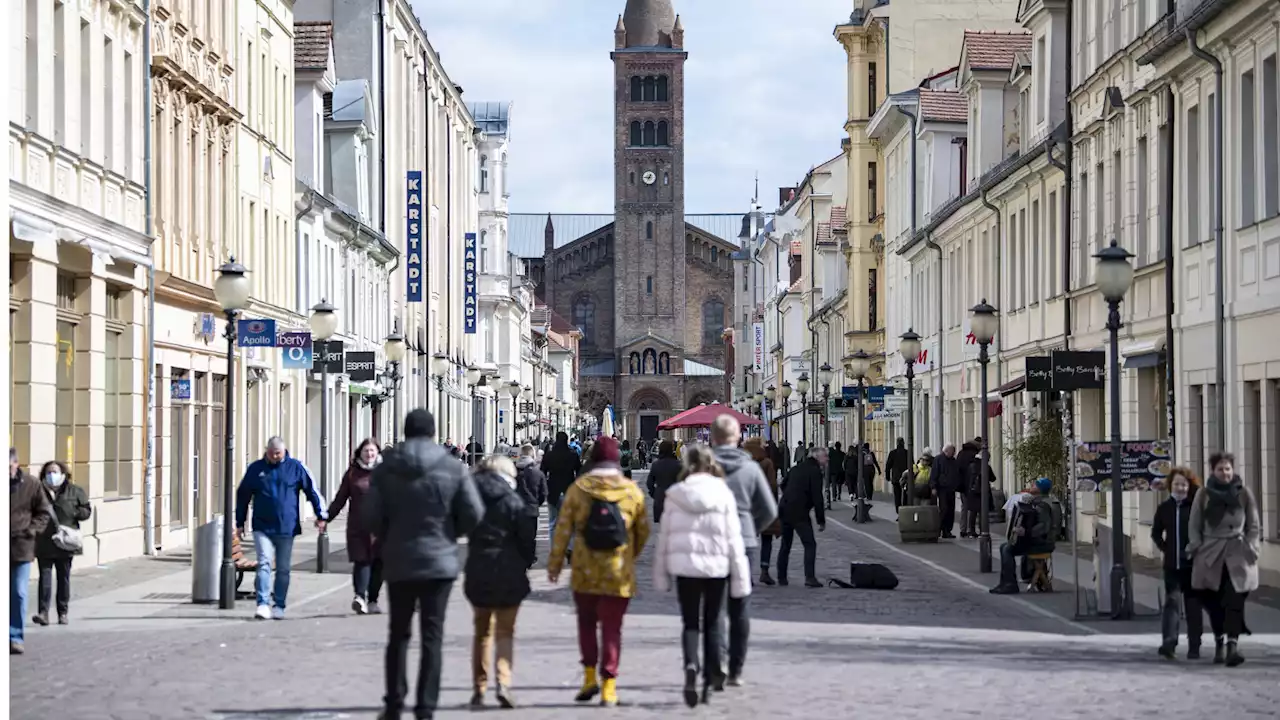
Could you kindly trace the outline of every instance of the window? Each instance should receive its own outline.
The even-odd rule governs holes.
[[[646,294],[652,295],[653,291],[653,281],[652,276],[646,276]]]
[[[657,133],[656,144],[663,147],[668,146],[669,142],[668,131],[668,123],[665,121],[660,121],[657,125]]]
[[[656,81],[656,91],[657,101],[662,102],[666,102],[668,99],[668,78],[665,76],[659,76]]]
[[[1262,103],[1263,137],[1262,159],[1264,166],[1263,178],[1264,182],[1263,213],[1268,218],[1280,215],[1280,110],[1277,105],[1277,96],[1280,91],[1277,74],[1277,56],[1273,54],[1263,60],[1262,87]]]
[[[1123,223],[1126,204],[1126,189],[1124,185],[1123,160],[1121,151],[1117,150],[1113,155],[1112,180],[1113,189],[1112,214],[1112,239],[1122,247],[1126,245],[1123,234]],[[1104,242],[1104,248],[1110,242]]]
[[[1202,198],[1200,189],[1201,175],[1200,152],[1200,123],[1198,106],[1191,106],[1187,111],[1185,138],[1186,147],[1185,156],[1185,174],[1183,181],[1186,186],[1186,218],[1184,246],[1192,246],[1200,241],[1202,231],[1200,213]]]
[[[669,185],[670,181],[670,176],[669,172],[663,171],[663,185],[665,186]]]
[[[712,246],[710,253],[710,260],[712,264],[718,264],[719,255],[718,252],[718,248]]]
[[[93,107],[92,100],[93,83],[87,81],[92,75],[92,70],[94,63],[94,55],[87,50],[92,47],[92,36],[90,23],[82,19],[80,23],[80,77],[86,79],[80,82],[80,102],[79,113],[81,118],[80,127],[80,152],[82,156],[89,157],[92,151],[92,133],[95,123],[84,121],[84,118],[91,117],[97,114],[97,109]],[[157,132],[156,137],[158,143],[162,134]],[[30,3],[27,8],[33,8],[35,3]],[[158,188],[164,183],[158,183],[156,187]],[[156,157],[165,157],[158,153]]]
[[[878,272],[876,268],[870,268],[868,271],[868,329],[873,331],[879,328],[878,321],[877,282],[877,276]]]
[[[867,117],[874,115],[878,107],[877,82],[877,64],[871,61],[868,65],[867,91],[868,101],[868,106]]]
[[[60,317],[57,323],[56,389],[55,414],[56,422],[54,456],[70,465],[75,462],[74,434],[75,428],[75,408],[76,392],[75,388],[76,360],[76,323]],[[86,461],[88,448],[84,448]]]
[[[651,76],[648,77],[644,78],[643,87],[643,99],[646,101],[656,101],[656,79]]]
[[[713,299],[705,302],[702,307],[702,345],[707,346],[716,346],[721,345],[723,341],[722,336],[724,328],[724,305],[720,300]]]
[[[1216,94],[1210,93],[1207,100],[1207,114],[1205,119],[1208,154],[1208,198],[1215,198],[1217,190],[1217,178],[1212,169],[1216,167],[1217,157],[1216,143],[1212,142],[1216,129]],[[1213,203],[1209,207],[1207,227],[1198,237],[1204,241],[1212,238],[1213,227],[1224,219],[1216,217]]]
[[[742,288],[744,292],[749,291],[749,266],[745,265],[743,266],[742,283]]]
[[[480,255],[479,272],[484,273],[489,272],[489,250],[487,240],[487,231],[481,230],[479,235]]]
[[[1047,247],[1046,251],[1048,263],[1048,276],[1047,280],[1048,292],[1048,297],[1055,297],[1058,293],[1058,255],[1061,250],[1058,245],[1058,230],[1059,212],[1057,192],[1050,192],[1048,202],[1048,224]]]
[[[588,345],[595,345],[594,329],[595,311],[594,302],[586,295],[578,297],[573,306],[573,322],[583,334],[583,342]]]
[[[42,4],[37,2],[27,2],[26,7],[26,26],[25,39],[26,65],[28,72],[32,72],[41,65],[40,50],[40,25],[39,18]],[[34,78],[28,75],[25,84],[25,98],[24,107],[26,118],[26,128],[33,130],[37,129],[39,101],[39,87]],[[84,87],[90,83],[82,83]]]
[[[645,121],[643,128],[643,141],[641,144],[645,146],[652,146],[656,144],[656,125],[651,121]]]
[[[968,140],[966,137],[956,138],[955,142],[959,147],[959,160],[958,167],[959,179],[958,184],[960,197],[967,194],[968,176]]]
[[[642,79],[638,76],[632,76],[630,82],[630,100],[633,102],[642,101]]]
[[[128,359],[121,355],[126,345],[123,341],[123,333],[108,327],[106,339],[104,397],[104,461],[103,470],[105,494],[127,496],[129,492],[129,451],[127,442],[128,432],[122,419],[129,403],[128,398],[122,391],[120,376],[129,366]]]
[[[1252,225],[1257,219],[1256,195],[1257,191],[1256,157],[1255,116],[1255,72],[1251,69],[1242,74],[1240,84],[1239,110],[1241,151],[1240,156],[1240,178],[1238,186],[1240,190],[1240,223],[1241,227]]]
[[[1035,57],[1033,58],[1035,74],[1035,118],[1037,122],[1043,122],[1046,115],[1046,69],[1048,62],[1046,54],[1046,38],[1043,36],[1037,39]]]
[[[114,42],[109,38],[104,37],[103,43],[104,71],[103,82],[104,101],[101,128],[103,133],[103,163],[106,167],[114,168],[115,150],[114,140],[115,121],[115,92],[116,86],[114,54]]]
[[[647,221],[645,231],[646,240],[654,240],[654,225],[652,221]]]
[[[868,222],[872,222],[877,215],[878,201],[878,191],[877,162],[869,162],[867,165],[867,185],[868,191],[867,198],[868,206],[867,210],[868,216]]]
[[[53,70],[54,80],[54,139],[56,143],[63,144],[67,143],[66,132],[67,114],[66,110],[67,56],[65,21],[66,3],[54,3],[54,66]]]
[[[1018,237],[1017,216],[1016,212],[1011,212],[1007,219],[1008,227],[1006,233],[1008,239],[1009,255],[1007,269],[1009,281],[1008,295],[1005,304],[1015,311],[1019,306],[1019,285],[1025,281],[1025,274],[1019,270],[1021,260],[1018,243]]]
[[[480,168],[479,177],[480,187],[479,189],[481,193],[488,193],[488,176],[489,172],[487,166],[487,156],[482,155],[480,158]]]
[[[1040,244],[1041,235],[1040,228],[1040,205],[1038,200],[1032,202],[1030,236],[1030,261],[1029,278],[1030,282],[1029,295],[1029,303],[1034,304],[1040,301],[1040,278],[1042,274]]]
[[[1105,166],[1100,160],[1095,167],[1094,206],[1094,216],[1093,241],[1094,253],[1107,246],[1105,235],[1106,230],[1105,219],[1106,198],[1105,193]]]
[[[629,144],[634,147],[642,145],[642,127],[640,121],[633,121],[630,126],[630,131]]]
[[[1148,248],[1150,243],[1148,218],[1149,214],[1148,200],[1150,182],[1149,175],[1148,138],[1144,136],[1138,139],[1136,154],[1136,198],[1135,205],[1137,226],[1135,231],[1136,241],[1134,251],[1136,255],[1136,265],[1140,267],[1148,263]]]
[[[629,174],[629,185],[635,185],[636,179],[636,174],[633,170]]]

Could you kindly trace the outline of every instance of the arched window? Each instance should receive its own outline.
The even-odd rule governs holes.
[[[630,126],[630,137],[629,144],[632,146],[640,146],[642,143],[642,134],[641,123],[638,121],[633,121]]]
[[[573,306],[573,322],[583,334],[583,342],[594,346],[594,330],[595,310],[594,303],[589,296],[584,295],[578,297]]]
[[[629,184],[635,185],[636,179],[636,175],[634,171],[629,172]]]
[[[656,83],[656,99],[660,102],[666,102],[668,99],[668,80],[666,76],[658,76]]]
[[[648,146],[652,146],[656,144],[655,124],[651,121],[645,121],[643,128],[643,145]]]
[[[702,307],[702,345],[707,346],[719,346],[723,343],[722,335],[724,328],[724,305],[720,300],[713,299],[705,302]]]
[[[646,240],[654,240],[654,227],[652,221],[647,221],[645,235],[646,233]]]
[[[651,295],[653,291],[653,280],[652,276],[646,276],[646,292]]]
[[[642,79],[638,76],[632,76],[630,83],[630,100],[634,102],[642,100]]]
[[[480,175],[479,179],[480,185],[480,193],[488,193],[488,178],[487,157],[483,155],[480,158]]]
[[[712,246],[710,256],[712,264],[717,264],[718,260],[718,248]]]
[[[668,131],[668,123],[665,121],[660,121],[657,125],[657,131],[656,144],[659,146],[666,146],[669,144]]]
[[[656,98],[656,79],[651,76],[644,78],[644,101],[654,101]]]
[[[663,184],[664,186],[669,185],[670,177],[668,172],[664,172],[663,175]]]

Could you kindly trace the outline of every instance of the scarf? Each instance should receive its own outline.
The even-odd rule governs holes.
[[[1243,489],[1241,479],[1237,477],[1228,483],[1211,476],[1204,486],[1204,491],[1208,493],[1205,508],[1205,519],[1207,524],[1216,527],[1223,519],[1227,511],[1233,511],[1241,508],[1241,501],[1240,496]]]
[[[382,461],[381,455],[377,455],[371,463],[365,463],[362,459],[356,458],[356,465],[365,470],[371,470],[378,466]]]

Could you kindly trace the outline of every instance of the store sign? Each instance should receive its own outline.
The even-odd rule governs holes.
[[[1053,390],[1053,365],[1052,358],[1047,356],[1027,356],[1025,360],[1025,368],[1024,372],[1026,380],[1025,390],[1029,392],[1045,392]]]
[[[1173,465],[1170,455],[1171,446],[1168,441],[1141,440],[1121,442],[1120,463],[1120,476],[1123,490],[1145,491],[1165,489]],[[1110,492],[1112,488],[1112,444],[1105,442],[1086,442],[1079,445],[1075,470],[1077,492]]]
[[[331,340],[315,342],[314,347],[312,371],[317,372],[342,373],[344,369],[343,357],[344,353],[344,346],[342,341]]]
[[[310,332],[303,331],[278,333],[276,345],[282,349],[282,368],[287,369],[307,369],[313,367],[312,337]]]
[[[753,354],[753,373],[760,374],[764,373],[765,340],[764,323],[753,323],[752,330]]]
[[[376,356],[374,351],[349,352],[345,355],[344,370],[351,382],[372,382],[376,376]]]
[[[406,239],[407,251],[405,263],[406,269],[406,277],[407,303],[423,303],[423,292],[422,281],[423,269],[422,218],[423,206],[422,171],[412,170],[407,172],[407,232]]]
[[[1071,391],[1091,389],[1101,389],[1105,387],[1106,367],[1105,353],[1101,351],[1055,351],[1051,353],[1052,371],[1052,389],[1059,391]]]
[[[464,334],[475,334],[477,330],[478,320],[477,287],[478,279],[478,262],[477,237],[475,233],[466,233],[464,237],[463,272],[464,293],[463,304]]]
[[[237,322],[237,343],[241,348],[264,347],[274,347],[276,340],[276,331],[275,320],[261,319],[242,319]]]
[[[191,400],[191,380],[188,378],[171,379],[171,400]]]

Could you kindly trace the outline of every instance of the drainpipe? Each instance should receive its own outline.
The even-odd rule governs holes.
[[[150,0],[144,0],[143,11],[147,19],[143,26],[144,66],[147,70],[147,80],[144,84],[144,95],[143,106],[148,111],[144,133],[144,197],[145,231],[149,241],[148,257],[150,261],[147,271],[147,361],[145,369],[148,379],[146,452],[143,488],[143,519],[144,555],[156,554],[155,532],[155,494],[154,490],[155,462],[154,432],[157,421],[157,404],[155,374],[155,279],[154,222],[152,196],[153,126],[150,114],[153,103],[150,71],[152,59],[151,36]]]
[[[1070,350],[1072,331],[1071,273],[1072,247],[1072,214],[1073,181],[1071,166],[1074,155],[1072,146],[1070,142],[1071,112],[1068,111],[1063,135],[1065,142],[1065,159],[1060,160],[1054,156],[1054,143],[1050,142],[1046,150],[1048,162],[1064,174],[1062,207],[1063,249],[1062,257],[1063,319],[1063,349]],[[1074,447],[1074,392],[1061,393],[1064,406],[1063,430],[1068,449]],[[1067,73],[1070,79],[1070,61],[1069,59]]]
[[[1176,392],[1174,319],[1175,307],[1175,241],[1173,221],[1166,219],[1164,230],[1165,290],[1165,329],[1166,393],[1166,419],[1171,461],[1176,458]],[[1171,213],[1175,200],[1174,172],[1175,131],[1174,94],[1171,86],[1164,91],[1168,117],[1162,136],[1165,151],[1164,156],[1167,165],[1164,189],[1164,207]]]
[[[989,189],[983,189],[980,196],[980,203],[993,213],[996,221],[995,230],[994,260],[995,270],[995,292],[998,306],[1002,297],[1002,287],[1003,275],[1000,271],[1002,254],[1003,228],[1001,212],[995,205],[989,202],[988,195]],[[1003,362],[998,344],[995,359],[997,388],[1003,384]],[[991,444],[990,438],[983,438],[989,448]],[[1005,313],[1001,312],[999,318],[1002,322]],[[1001,336],[997,332],[997,337]]]
[[[295,247],[296,257],[302,257],[302,235],[300,229],[300,220],[314,208],[316,193],[314,189],[308,188],[306,195],[306,207],[295,215]],[[298,263],[295,271],[296,279],[296,288],[295,295],[299,314],[307,316],[306,298],[303,297],[303,280],[308,270]]]
[[[386,227],[387,197],[386,138],[386,112],[387,108],[385,86],[385,36],[386,32],[385,23],[384,0],[378,0],[377,14],[378,48],[378,92],[379,114],[378,118],[380,194],[379,228],[385,235]]]
[[[1209,64],[1214,71],[1216,99],[1214,111],[1214,143],[1215,153],[1214,172],[1216,180],[1214,203],[1215,275],[1215,314],[1214,319],[1216,355],[1215,382],[1216,421],[1214,441],[1218,450],[1226,449],[1225,374],[1225,322],[1223,225],[1224,221],[1224,206],[1223,109],[1225,101],[1222,63],[1213,55],[1205,51],[1197,43],[1195,30],[1186,30],[1188,49],[1191,54]]]
[[[936,418],[937,442],[945,445],[944,436],[945,404],[945,382],[943,374],[944,362],[944,344],[943,294],[941,288],[943,265],[943,251],[931,234],[926,234],[926,246],[937,252],[939,269],[937,306],[938,322],[937,326],[938,340],[937,365],[938,385],[936,401]],[[913,197],[915,195],[913,182]]]

